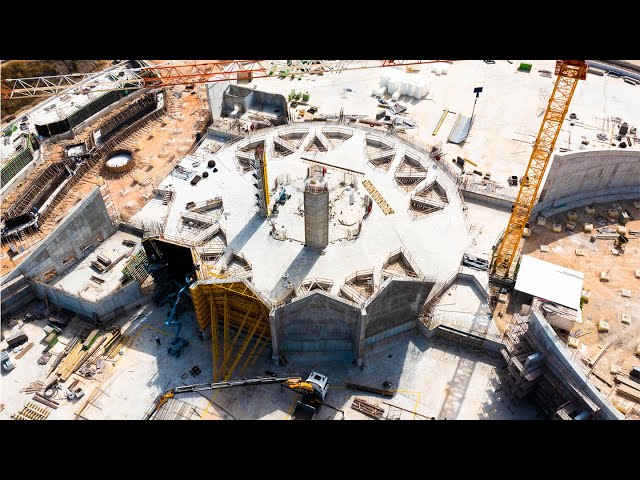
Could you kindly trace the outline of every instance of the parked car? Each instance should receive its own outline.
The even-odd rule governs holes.
[[[15,364],[11,359],[8,353],[4,350],[0,353],[0,359],[1,365],[3,370],[8,371],[14,369],[16,365]]]

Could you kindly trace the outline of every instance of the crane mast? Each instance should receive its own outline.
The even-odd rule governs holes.
[[[492,268],[492,276],[506,279],[510,277],[511,267],[516,256],[519,244],[521,239],[532,208],[534,204],[552,153],[578,82],[586,78],[587,64],[581,60],[557,60],[555,70],[557,77],[538,135],[535,142],[528,166],[522,180],[518,194],[506,229],[501,243],[494,257]]]

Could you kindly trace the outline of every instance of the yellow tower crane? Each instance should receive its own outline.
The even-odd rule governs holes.
[[[560,131],[578,82],[585,79],[588,67],[585,61],[579,60],[560,60],[556,62],[555,72],[557,79],[552,93],[524,176],[502,241],[495,254],[492,266],[492,276],[506,279],[510,277],[511,266],[516,256],[521,238],[542,181]]]

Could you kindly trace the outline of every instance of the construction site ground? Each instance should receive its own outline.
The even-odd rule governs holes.
[[[134,153],[135,167],[128,172],[117,176],[104,172],[103,165],[99,163],[81,180],[74,187],[57,208],[59,214],[45,223],[37,234],[27,240],[28,243],[40,240],[53,230],[70,209],[83,198],[97,185],[107,185],[113,201],[122,219],[126,221],[152,198],[155,185],[168,174],[187,152],[193,143],[197,124],[203,122],[207,115],[208,106],[203,92],[198,90],[184,91],[183,85],[169,89],[167,114],[152,122],[115,147],[129,149]],[[50,146],[45,144],[44,149],[45,161],[34,170],[24,182],[2,201],[3,212],[24,192],[31,182],[53,162],[62,160],[63,145]],[[25,255],[10,258],[8,244],[3,244],[1,262],[3,276],[18,265]],[[78,137],[65,143],[70,144],[78,143],[98,126],[97,122]],[[118,109],[107,117],[101,118],[98,122],[102,123],[122,110]],[[176,99],[172,92],[182,92],[180,98]]]
[[[640,362],[634,354],[640,341],[640,279],[634,276],[634,272],[640,268],[640,239],[630,235],[623,255],[614,255],[611,251],[614,245],[613,240],[598,239],[592,244],[589,237],[598,233],[594,228],[601,228],[594,220],[595,214],[607,218],[607,227],[615,229],[618,224],[607,217],[607,210],[612,207],[612,203],[594,205],[597,212],[593,215],[586,215],[584,208],[576,209],[578,215],[577,226],[573,233],[564,227],[568,220],[566,211],[547,218],[546,226],[533,225],[532,234],[524,243],[523,253],[556,264],[582,272],[584,276],[583,289],[590,291],[590,300],[582,306],[583,323],[575,325],[570,333],[579,338],[578,355],[586,360],[599,350],[610,344],[590,373],[590,379],[606,394],[613,394],[615,374],[611,374],[611,365],[620,365],[622,373],[628,374],[632,367]],[[621,207],[631,213],[633,219],[626,224],[627,230],[640,230],[640,210],[634,207],[632,201],[618,201]],[[597,324],[601,319],[610,323],[610,330],[605,333],[598,332]],[[583,231],[582,226],[585,222],[593,223],[594,231],[589,234]],[[559,233],[552,232],[552,225],[557,222],[563,224],[563,230]],[[600,272],[609,272],[610,281],[600,281]],[[630,315],[631,325],[622,324],[622,314]],[[623,289],[631,291],[631,298],[626,298],[620,294]],[[584,256],[576,256],[575,249],[584,249]],[[539,245],[548,245],[549,252],[542,252]],[[566,342],[568,334],[558,333]],[[607,385],[599,377],[606,379],[612,385]]]
[[[290,356],[287,367],[274,367],[268,351],[258,357],[252,366],[242,373],[241,379],[262,376],[267,369],[284,374],[303,374],[316,370],[328,376],[331,384],[325,402],[343,411],[346,419],[369,419],[351,407],[354,398],[361,398],[384,409],[383,418],[422,419],[426,416],[438,419],[537,419],[537,409],[525,402],[512,406],[503,397],[494,371],[501,363],[499,359],[482,352],[474,352],[435,337],[430,341],[415,331],[376,344],[366,353],[362,370],[350,361],[329,360],[311,355]],[[86,396],[70,401],[63,397],[64,387],[53,396],[60,406],[49,414],[49,419],[142,419],[159,395],[174,386],[212,382],[211,341],[208,330],[203,340],[198,340],[196,324],[192,314],[184,314],[179,335],[190,342],[179,358],[168,355],[167,348],[176,328],[165,326],[168,306],[156,307],[149,302],[118,322],[127,340],[121,354],[106,362],[102,371],[89,380],[73,373],[64,385],[78,379]],[[159,410],[166,419],[290,419],[300,395],[275,385],[264,385],[178,395]],[[6,406],[0,413],[0,419],[8,419],[28,402],[36,403],[30,394],[19,391],[38,379],[43,381],[53,359],[46,365],[38,365],[37,360],[45,346],[41,341],[46,336],[42,329],[46,320],[17,324],[35,345],[20,359],[9,353],[17,366],[11,372],[3,372],[1,401]],[[382,388],[385,381],[390,382],[393,398],[347,389],[346,382]],[[317,419],[341,419],[343,415],[328,407],[321,407]],[[61,351],[74,328],[74,320],[65,329],[53,351]],[[195,377],[188,372],[196,365],[202,371]],[[155,337],[161,338],[161,346],[156,345]]]
[[[417,123],[417,128],[406,130],[406,136],[415,141],[432,145],[441,140],[447,162],[460,156],[476,163],[477,167],[467,164],[464,168],[469,171],[477,170],[490,174],[498,192],[516,195],[516,189],[507,185],[507,178],[512,175],[523,176],[556,78],[543,76],[538,70],[554,71],[555,60],[497,60],[492,65],[479,60],[451,62],[447,75],[435,75],[431,64],[413,65],[411,76],[430,78],[432,82],[431,92],[423,100],[402,95],[397,103],[407,108],[405,115]],[[640,97],[633,86],[618,78],[589,74],[585,81],[580,82],[572,99],[570,113],[576,113],[577,119],[571,127],[568,115],[555,146],[560,152],[565,149],[578,150],[583,136],[590,142],[588,148],[606,148],[610,142],[597,140],[596,133],[603,133],[610,137],[614,125],[610,117],[620,117],[631,126],[640,126]],[[326,72],[322,76],[308,75],[299,79],[269,77],[252,80],[257,88],[287,96],[291,90],[310,93],[309,105],[318,107],[318,114],[338,114],[343,107],[345,114],[365,115],[372,120],[380,109],[372,91],[378,87],[380,75],[389,70],[406,71],[404,66],[372,69]],[[448,143],[447,139],[459,114],[470,117],[473,110],[474,120],[467,139],[460,144]],[[520,63],[532,63],[531,73],[517,71]],[[438,131],[434,133],[445,109],[449,111]],[[473,89],[483,87],[474,109],[475,96]],[[391,95],[385,94],[384,98],[392,104]],[[296,110],[306,110],[309,106],[301,105]],[[637,140],[632,148],[637,149],[640,145]],[[371,65],[374,61],[355,63]]]

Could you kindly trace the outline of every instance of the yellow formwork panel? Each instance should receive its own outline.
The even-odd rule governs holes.
[[[214,381],[230,378],[236,367],[241,363],[243,371],[256,357],[270,340],[269,312],[270,308],[248,284],[242,281],[230,281],[215,283],[199,281],[191,286],[190,290],[198,324],[202,330],[211,325]],[[248,349],[253,340],[253,347]],[[236,332],[231,334],[232,327]]]

